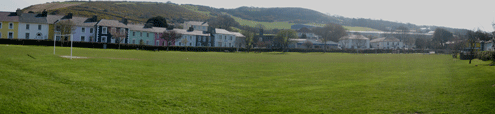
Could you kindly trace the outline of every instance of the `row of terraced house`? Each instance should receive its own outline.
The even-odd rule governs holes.
[[[244,47],[241,43],[245,37],[241,34],[237,32],[231,32],[224,29],[214,28],[208,26],[209,23],[193,21],[184,22],[184,28],[190,27],[193,29],[181,29],[154,27],[149,24],[134,24],[128,23],[127,19],[123,18],[122,20],[112,20],[104,19],[98,20],[97,15],[90,18],[72,16],[72,14],[62,15],[48,15],[46,11],[42,12],[41,14],[29,13],[24,13],[19,9],[15,12],[0,12],[0,38],[17,39],[57,40],[58,41],[63,40],[67,41],[69,36],[73,37],[72,41],[88,42],[111,43],[136,44],[159,46],[187,46],[196,47],[200,46],[219,47]],[[75,25],[70,35],[60,35],[61,28],[56,24],[63,21],[70,21]],[[173,31],[181,35],[181,37],[172,41],[168,42],[160,37],[167,31]],[[126,35],[112,35],[112,33],[124,34]],[[124,36],[121,38],[116,38],[116,36]],[[123,39],[122,42],[118,40]]]

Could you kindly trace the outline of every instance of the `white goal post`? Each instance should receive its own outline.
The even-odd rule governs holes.
[[[53,39],[54,41],[54,51],[53,52],[55,56],[56,39],[57,41],[56,37],[57,39],[57,36],[60,36],[60,39],[62,39],[62,36],[69,36],[71,41],[71,52],[70,59],[74,58],[72,56],[73,39],[73,35],[71,34],[59,35],[61,34],[55,34]],[[63,43],[62,41],[61,43]]]

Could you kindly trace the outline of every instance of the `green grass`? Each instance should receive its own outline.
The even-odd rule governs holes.
[[[71,60],[58,57],[58,55],[70,55],[70,49],[57,47],[57,55],[53,55],[53,47],[0,45],[0,113],[285,113],[303,113],[307,114],[322,113],[485,113],[495,113],[495,86],[495,67],[487,66],[488,62],[474,60],[472,65],[465,61],[453,59],[448,55],[394,54],[366,54],[320,53],[265,53],[169,52],[159,52],[128,50],[74,48],[74,55],[88,57],[90,59],[77,59]]]
[[[203,14],[207,16],[211,15],[210,14],[210,12],[208,11],[199,11],[197,7],[196,6],[188,5],[179,5],[182,7],[195,12]]]
[[[265,26],[267,30],[268,29],[290,29],[293,24],[294,26],[294,23],[282,22],[261,22],[249,20],[247,20],[237,17],[231,15],[231,17],[235,19],[240,25],[246,25],[254,27],[255,26],[258,24],[261,24]]]
[[[381,31],[376,29],[365,27],[359,27],[347,26],[343,26],[345,29],[353,31]],[[309,23],[305,25],[309,25],[323,27],[325,24],[312,23]]]
[[[114,4],[118,5],[136,5],[136,3],[128,2],[119,2]]]

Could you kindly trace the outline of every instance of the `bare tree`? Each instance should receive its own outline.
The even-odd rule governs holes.
[[[288,46],[291,42],[292,43],[290,39],[297,38],[297,34],[296,31],[290,29],[288,30],[282,30],[278,33],[277,34],[275,38],[276,41],[280,43],[283,49],[283,52],[286,52],[288,48]]]
[[[55,28],[54,28],[55,33],[59,34],[65,37],[67,37],[64,35],[68,35],[72,34],[72,30],[73,32],[76,28],[74,23],[70,20],[61,20],[55,23]],[[65,42],[65,38],[60,37],[62,38],[59,39],[63,42]],[[62,48],[63,47],[63,43],[61,43]],[[55,38],[54,40],[56,40]]]
[[[186,39],[188,38],[184,38],[181,40],[182,44],[183,42],[185,47],[186,53],[187,51],[187,43],[190,42]]]
[[[324,44],[324,52],[326,52],[327,46],[326,42],[331,41],[338,42],[339,38],[340,38],[346,35],[346,30],[340,25],[332,23],[328,23],[322,28],[318,28],[314,30],[314,32],[322,37],[322,39],[321,39]]]
[[[167,48],[167,52],[169,50],[169,46],[173,43],[174,43],[175,40],[181,38],[182,36],[183,35],[176,33],[178,32],[172,31],[164,31],[160,37],[161,38],[165,40],[166,40],[167,44],[166,43]]]
[[[115,42],[119,44],[118,50],[119,48],[120,50],[120,45],[122,42],[123,40],[124,42],[127,37],[127,30],[126,32],[125,28],[116,28],[112,30],[110,30],[110,34],[112,35],[112,39],[114,39],[117,41]]]
[[[249,53],[251,48],[253,44],[253,40],[255,35],[255,33],[251,31],[247,31],[245,30],[240,33],[243,34],[245,36],[244,43],[247,49],[248,49],[247,52]]]
[[[311,49],[313,47],[313,43],[311,41],[307,40],[302,44],[306,47],[308,48],[306,49]]]

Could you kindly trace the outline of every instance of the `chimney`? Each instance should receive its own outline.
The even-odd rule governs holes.
[[[173,30],[174,28],[174,26],[173,25],[169,25],[167,28],[167,30]]]
[[[70,19],[72,19],[73,15],[72,13],[68,13],[67,17]]]
[[[193,25],[192,27],[191,25],[188,29],[188,31],[194,31]]]
[[[23,12],[22,11],[19,7],[16,11],[16,15],[19,16],[21,16]]]
[[[122,17],[122,23],[126,25],[128,24],[128,20],[124,17],[123,19]]]
[[[43,10],[42,15],[42,17],[47,17],[48,12],[45,10],[47,9]]]
[[[153,26],[153,24],[151,23],[146,23],[144,27],[145,28],[152,28]]]

